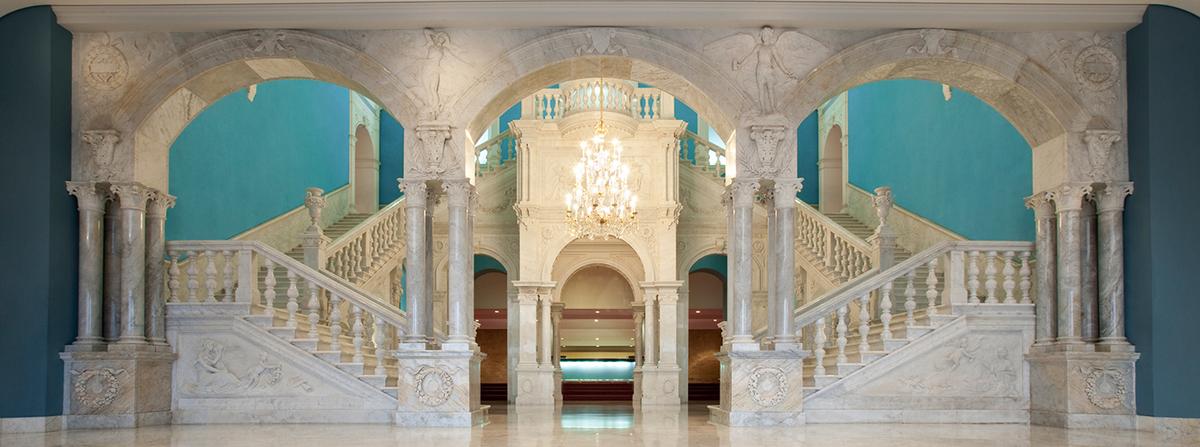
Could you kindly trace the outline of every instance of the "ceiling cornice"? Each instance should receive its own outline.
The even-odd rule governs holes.
[[[934,27],[981,30],[1126,30],[1140,22],[1147,0],[962,0],[940,1],[910,0],[852,0],[830,1],[796,0],[753,1],[711,0],[594,0],[206,0],[203,5],[181,0],[60,0],[52,3],[61,24],[74,32],[119,31],[205,31],[259,28],[334,29],[395,29],[433,27],[518,28],[548,26],[611,26],[688,28],[705,27],[749,27],[767,24],[783,27],[850,29]],[[37,0],[4,0],[3,13]],[[1184,6],[1200,0],[1174,0]]]

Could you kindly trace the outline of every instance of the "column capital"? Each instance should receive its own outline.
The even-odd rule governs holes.
[[[110,186],[110,190],[114,198],[118,199],[120,209],[127,209],[145,211],[147,202],[158,192],[139,183],[115,183]]]
[[[776,209],[785,208],[793,208],[796,206],[795,201],[795,197],[803,188],[803,178],[798,178],[794,179],[776,179],[773,188],[773,193],[775,198],[774,205]]]
[[[398,185],[405,198],[405,208],[425,208],[427,205],[427,193],[428,187],[425,180],[402,179],[398,179]]]
[[[753,205],[754,195],[761,185],[757,179],[751,179],[735,178],[727,185],[727,189],[730,195],[734,207],[748,207]]]
[[[1134,192],[1134,186],[1133,182],[1107,182],[1097,184],[1095,190],[1095,198],[1098,212],[1117,212],[1123,211],[1125,198]]]
[[[175,207],[176,197],[167,193],[155,190],[149,201],[147,209],[147,216],[160,218],[165,217],[167,209]]]
[[[470,206],[475,192],[475,187],[466,178],[459,179],[445,180],[442,183],[442,188],[447,194],[449,207],[465,208]]]
[[[1093,189],[1092,184],[1076,183],[1065,183],[1057,187],[1047,191],[1048,198],[1053,201],[1058,212],[1060,213],[1072,211],[1078,211],[1082,209],[1084,200],[1088,200],[1091,196]]]
[[[1025,199],[1025,203],[1026,207],[1035,211],[1035,219],[1049,219],[1055,217],[1055,207],[1050,192],[1039,192],[1033,194]]]
[[[67,181],[65,183],[68,194],[76,197],[79,211],[86,210],[104,212],[105,208],[105,202],[111,199],[110,191],[94,182],[85,182]]]

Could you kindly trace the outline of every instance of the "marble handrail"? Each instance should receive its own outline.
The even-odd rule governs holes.
[[[847,281],[865,273],[878,262],[876,249],[871,244],[857,236],[805,202],[797,199],[797,242],[811,253],[837,276],[836,281]]]
[[[678,138],[678,151],[681,162],[688,164],[703,171],[708,172],[718,177],[724,177],[726,173],[726,153],[724,148],[711,143],[706,139],[690,131],[686,131]],[[693,157],[688,158],[689,142],[694,153]]]
[[[602,111],[621,114],[639,120],[674,119],[674,97],[659,89],[651,87],[638,87],[630,81],[592,78],[566,82],[555,88],[544,88],[523,100],[523,113],[522,118],[546,121],[555,121],[577,113]]]
[[[872,318],[877,315],[882,325],[882,341],[892,340],[891,323],[893,317],[903,318],[907,328],[915,325],[914,311],[924,308],[927,318],[938,315],[939,302],[950,305],[961,304],[1029,304],[1034,280],[1030,266],[1033,244],[1028,242],[988,241],[945,241],[881,272],[873,268],[794,311],[794,322],[799,337],[812,343],[818,366],[822,364],[826,343],[836,343],[839,363],[845,363],[845,348],[850,324],[857,324],[859,331],[859,352],[872,351],[868,341]],[[945,277],[945,283],[939,291],[939,277]],[[921,269],[925,269],[923,277],[917,275]]]
[[[516,148],[517,139],[510,128],[475,147],[476,163],[476,177],[481,177],[488,174],[497,172],[514,165],[518,152]],[[507,158],[501,158],[506,149],[507,147]]]
[[[326,270],[355,284],[359,284],[373,277],[380,267],[384,266],[395,256],[403,252],[404,244],[404,215],[403,196],[389,204],[330,243],[326,250],[327,255],[325,265]]]

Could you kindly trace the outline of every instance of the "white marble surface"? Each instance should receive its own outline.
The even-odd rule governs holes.
[[[512,408],[492,408],[491,423],[477,428],[413,428],[376,425],[343,426],[314,424],[215,426],[171,426],[116,430],[69,431],[42,434],[0,434],[0,442],[6,447],[37,447],[71,445],[117,445],[137,447],[180,446],[209,447],[314,446],[345,445],[350,438],[355,446],[544,446],[557,445],[580,446],[734,446],[742,447],[795,445],[851,447],[884,445],[897,446],[1169,446],[1189,445],[1185,439],[1173,438],[1162,433],[1130,430],[1072,430],[1016,424],[880,424],[860,425],[848,424],[761,428],[725,428],[708,423],[704,405],[695,405],[670,411],[637,411],[628,404],[598,405],[567,404],[559,411],[517,415]]]

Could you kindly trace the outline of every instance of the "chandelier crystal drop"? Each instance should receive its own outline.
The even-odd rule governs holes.
[[[630,191],[628,183],[631,168],[621,160],[623,147],[617,138],[608,139],[602,115],[591,138],[580,141],[581,159],[574,167],[575,186],[572,192],[565,195],[568,229],[574,237],[592,240],[619,237],[632,227],[636,219],[637,196]]]

